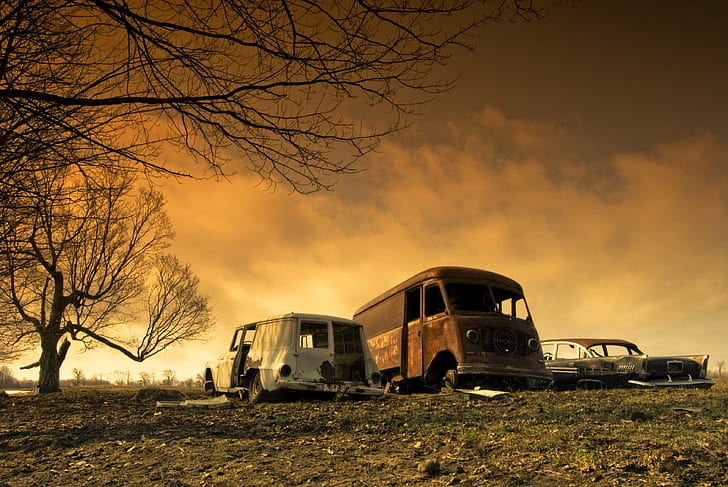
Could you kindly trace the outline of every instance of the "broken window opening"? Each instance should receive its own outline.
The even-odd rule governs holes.
[[[328,348],[329,344],[328,335],[328,328],[327,323],[309,322],[302,322],[300,327],[299,342],[299,346],[302,348]]]
[[[352,381],[362,381],[366,379],[366,374],[361,334],[360,328],[346,323],[337,322],[333,322],[333,331],[335,350],[335,380]]]
[[[512,317],[524,320],[530,320],[530,314],[524,298],[522,295],[515,293],[511,291],[494,287],[492,290],[496,305],[496,310],[501,313]]]
[[[414,321],[420,319],[420,287],[406,291],[405,302],[406,300],[405,309],[406,316],[405,317],[406,322]]]
[[[429,285],[425,290],[425,316],[427,317],[436,315],[445,312],[445,302],[439,287],[437,284]]]

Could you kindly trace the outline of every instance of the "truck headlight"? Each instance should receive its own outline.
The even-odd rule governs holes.
[[[381,376],[379,372],[373,372],[371,375],[371,382],[375,384],[380,384],[381,380]]]
[[[473,343],[478,343],[479,339],[479,334],[477,330],[475,329],[468,329],[465,335],[467,339]]]

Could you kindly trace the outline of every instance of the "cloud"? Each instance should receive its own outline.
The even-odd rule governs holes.
[[[350,316],[359,305],[418,270],[443,263],[492,269],[523,281],[534,312],[546,334],[623,334],[648,339],[668,322],[681,337],[681,325],[699,315],[705,320],[695,326],[708,332],[727,303],[715,294],[728,269],[724,255],[726,203],[725,146],[707,136],[661,145],[649,153],[608,155],[601,161],[580,161],[569,153],[570,135],[551,125],[511,119],[488,108],[474,124],[449,125],[439,143],[413,147],[388,141],[371,161],[369,170],[342,182],[335,192],[304,196],[263,193],[252,188],[253,177],[236,176],[231,184],[206,182],[200,191],[187,184],[169,198],[182,252],[196,265],[225,319],[251,320],[263,315],[300,309]]]
[[[652,353],[708,352],[725,357],[715,344],[728,339],[724,326],[728,301],[726,293],[728,222],[728,146],[708,135],[666,143],[641,154],[607,154],[599,161],[582,161],[567,149],[575,136],[549,124],[513,119],[489,108],[473,123],[448,124],[433,143],[410,144],[407,140],[389,139],[369,161],[369,170],[342,180],[336,191],[302,196],[256,190],[254,175],[235,175],[228,181],[190,181],[166,186],[169,211],[178,236],[171,251],[191,263],[214,307],[219,325],[210,342],[169,351],[154,368],[162,371],[167,365],[185,377],[226,348],[234,325],[279,313],[301,311],[350,316],[360,305],[419,270],[438,265],[462,265],[490,269],[521,281],[542,337],[573,335],[611,336],[632,339]]]

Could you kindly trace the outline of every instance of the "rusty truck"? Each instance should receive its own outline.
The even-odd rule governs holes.
[[[494,272],[466,267],[435,267],[418,273],[360,307],[354,314],[354,320],[363,324],[371,352],[389,391],[402,392],[415,389],[438,390],[484,387],[501,390],[537,389],[549,387],[553,374],[546,368],[538,334],[520,284],[514,280]]]

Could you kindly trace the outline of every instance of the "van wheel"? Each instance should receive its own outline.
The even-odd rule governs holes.
[[[209,395],[214,395],[214,396],[218,395],[213,381],[211,380],[207,380],[209,381],[205,381],[204,386],[205,393]]]
[[[248,400],[250,404],[255,404],[264,400],[265,393],[267,392],[263,387],[260,372],[255,372],[251,380],[248,395]]]
[[[458,375],[456,369],[448,369],[443,379],[443,391],[447,393],[452,393],[456,389],[458,380]]]

